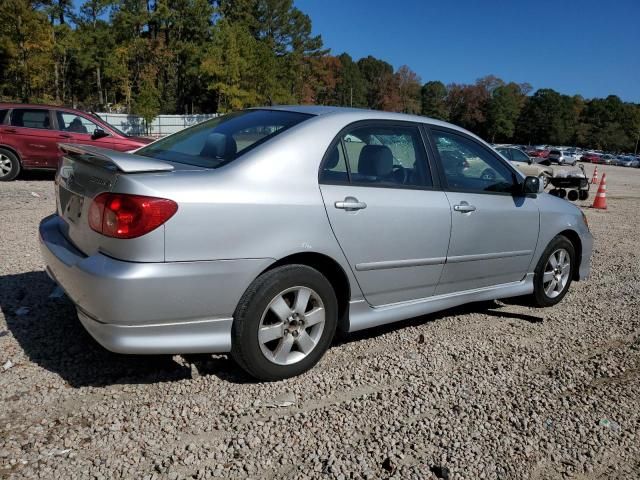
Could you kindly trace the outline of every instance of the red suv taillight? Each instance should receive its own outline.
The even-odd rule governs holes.
[[[90,227],[97,232],[110,237],[125,239],[136,238],[152,231],[167,221],[176,213],[178,206],[174,201],[167,199],[145,196],[127,194],[103,193],[95,197],[90,207],[88,219]]]

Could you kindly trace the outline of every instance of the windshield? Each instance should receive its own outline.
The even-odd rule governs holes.
[[[311,117],[312,115],[293,112],[274,110],[257,110],[242,111],[214,118],[160,140],[137,151],[136,154],[153,158],[209,168],[216,168],[232,161],[256,146],[276,136],[291,127]]]

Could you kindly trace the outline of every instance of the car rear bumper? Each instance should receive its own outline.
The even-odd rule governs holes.
[[[41,221],[39,232],[40,244],[47,272],[63,289],[76,306],[80,320],[89,333],[104,347],[114,352],[141,354],[230,352],[232,315],[240,298],[253,279],[271,263],[272,259],[246,259],[191,262],[139,263],[120,261],[99,253],[88,257],[75,248],[62,234],[59,227],[62,220],[55,214]]]
[[[77,312],[80,321],[84,327],[97,342],[105,348],[113,352],[131,354],[166,354],[189,353],[224,353],[231,351],[231,336],[232,318],[220,318],[208,320],[179,322],[168,324],[146,325],[120,325],[97,322],[78,307]]]

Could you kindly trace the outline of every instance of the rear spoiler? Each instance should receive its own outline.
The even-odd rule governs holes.
[[[164,171],[171,171],[175,167],[169,163],[138,155],[129,153],[121,152],[99,147],[86,145],[62,143],[58,145],[65,154],[73,155],[74,159],[78,159],[107,168],[114,167],[118,170],[125,173],[134,173]]]

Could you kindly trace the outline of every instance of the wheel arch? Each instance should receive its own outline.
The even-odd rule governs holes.
[[[580,264],[582,259],[582,243],[579,234],[573,230],[568,229],[563,231],[558,234],[566,237],[572,244],[574,248],[576,256],[575,260],[576,262],[576,267],[573,274],[573,280],[578,281],[579,277]]]
[[[299,264],[308,266],[317,270],[321,273],[328,279],[334,290],[338,303],[338,330],[341,332],[347,332],[349,328],[349,302],[351,298],[351,288],[348,276],[340,264],[332,258],[324,254],[315,252],[300,252],[283,257],[271,264],[260,273],[260,275],[270,270],[284,265]]]
[[[23,164],[21,156],[19,152],[13,147],[7,145],[1,144],[0,145],[0,150],[7,150],[14,154],[17,158],[20,163],[21,167]]]

